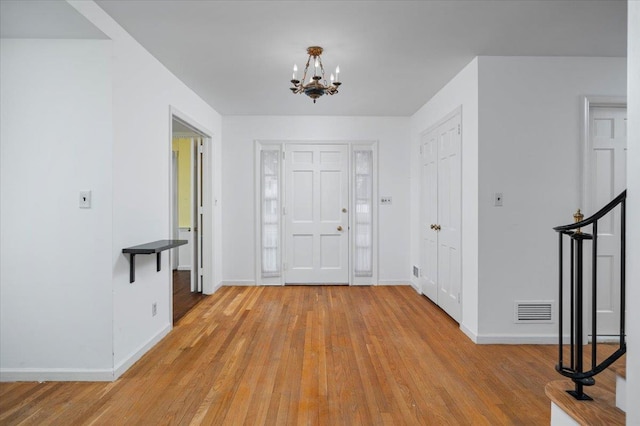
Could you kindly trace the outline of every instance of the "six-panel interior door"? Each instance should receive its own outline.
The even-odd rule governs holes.
[[[460,298],[461,288],[461,229],[461,117],[459,113],[425,135],[421,142],[422,159],[421,184],[421,245],[422,281],[423,293],[441,307],[456,321],[461,321],[461,302]]]
[[[604,107],[593,107],[590,112],[591,144],[591,185],[590,204],[587,215],[591,215],[604,206],[623,191],[626,187],[626,163],[627,151],[626,128],[626,108]],[[620,209],[618,208],[601,220],[598,226],[597,289],[597,319],[598,329],[595,333],[599,336],[617,335],[619,333],[620,315]],[[590,282],[590,277],[586,277],[586,282]]]
[[[284,221],[285,225],[285,248],[286,256],[284,264],[286,284],[345,284],[349,282],[348,255],[348,200],[348,145],[320,145],[294,144],[286,146],[285,159],[285,180],[286,196]]]

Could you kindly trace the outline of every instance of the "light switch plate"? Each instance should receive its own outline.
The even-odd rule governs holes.
[[[79,206],[80,208],[84,208],[86,209],[91,208],[91,191],[80,191],[79,196]]]

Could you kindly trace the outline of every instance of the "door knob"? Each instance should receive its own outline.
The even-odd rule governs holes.
[[[439,225],[434,225],[434,230],[439,231],[441,230],[441,226]]]
[[[346,208],[342,208],[342,212],[345,213],[347,212],[347,209]]]
[[[343,230],[342,226],[338,226],[337,229],[338,231],[342,231]]]
[[[434,230],[435,229],[435,225],[433,224],[431,224],[430,227],[430,229]]]

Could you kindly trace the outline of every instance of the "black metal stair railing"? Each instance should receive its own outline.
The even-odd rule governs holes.
[[[595,384],[594,376],[606,369],[626,352],[625,331],[625,224],[626,194],[625,190],[595,214],[584,220],[579,210],[575,217],[575,223],[553,228],[559,235],[559,344],[557,371],[564,376],[571,378],[575,384],[575,389],[568,392],[577,399],[582,400],[592,399],[584,391],[584,387]],[[620,207],[620,296],[619,343],[618,349],[598,364],[597,360],[598,353],[597,324],[597,291],[598,221],[613,211],[619,205]],[[584,303],[585,289],[583,285],[584,277],[584,241],[591,241],[591,267],[590,306],[586,306],[590,311],[592,337],[591,341],[590,368],[585,371],[584,318]],[[569,283],[568,288],[570,313],[569,358],[568,365],[565,365],[564,348],[563,278],[565,273],[563,257],[563,239],[568,237],[571,241]],[[591,226],[590,233],[583,233],[582,228]]]

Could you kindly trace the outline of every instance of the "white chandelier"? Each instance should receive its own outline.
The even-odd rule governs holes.
[[[327,85],[324,68],[320,57],[324,48],[317,46],[311,46],[306,49],[309,55],[301,81],[297,79],[297,64],[293,68],[293,76],[291,82],[294,86],[289,89],[295,94],[303,93],[313,99],[314,104],[320,96],[325,94],[332,95],[338,93],[338,87],[342,84],[339,80],[339,66],[336,66],[335,77],[333,73],[330,76],[330,84]],[[313,74],[309,73],[309,78],[307,81],[307,76],[312,57],[313,59]]]

